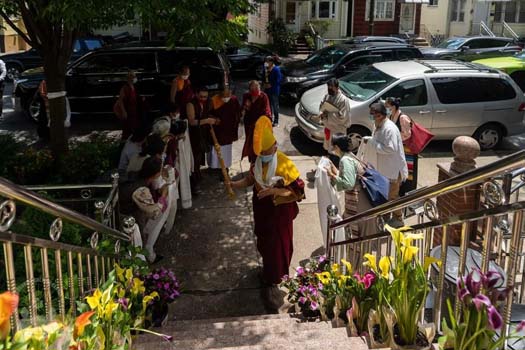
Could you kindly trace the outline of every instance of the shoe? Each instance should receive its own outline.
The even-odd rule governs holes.
[[[279,124],[277,123],[273,123],[272,126],[275,127],[279,127]]]
[[[312,170],[306,173],[306,177],[309,182],[314,182],[315,180],[315,175],[316,171],[312,169]]]

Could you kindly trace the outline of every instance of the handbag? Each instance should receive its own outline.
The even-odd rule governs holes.
[[[390,181],[385,176],[381,174],[374,168],[370,165],[365,163],[359,159],[354,155],[350,153],[359,163],[364,167],[365,171],[363,175],[359,175],[360,179],[361,186],[365,189],[367,196],[373,206],[377,206],[386,203],[388,200],[389,195]]]
[[[405,141],[405,144],[410,150],[413,154],[417,154],[421,153],[431,140],[434,136],[432,133],[415,121],[411,120],[411,137]]]

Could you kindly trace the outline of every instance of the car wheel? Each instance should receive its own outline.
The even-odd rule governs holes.
[[[30,98],[26,106],[25,111],[26,114],[32,121],[37,122],[40,114],[41,108],[41,104],[42,102],[38,93],[37,91],[33,96],[34,97]]]
[[[513,80],[520,88],[524,93],[525,91],[525,72],[523,71],[519,71],[512,73],[510,76]]]
[[[352,152],[357,151],[361,143],[364,136],[370,136],[371,134],[370,130],[364,127],[360,126],[352,126],[347,130],[347,134],[349,139],[350,149]]]
[[[482,126],[474,133],[473,138],[477,140],[482,150],[487,150],[495,148],[501,144],[504,134],[503,130],[501,126],[496,124],[487,124]]]
[[[7,65],[7,70],[6,75],[8,80],[13,81],[19,77],[22,71],[22,69],[19,65],[15,64],[11,65]]]

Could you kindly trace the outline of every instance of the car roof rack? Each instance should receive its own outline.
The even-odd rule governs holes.
[[[432,73],[450,71],[472,71],[483,72],[498,73],[499,71],[493,68],[483,66],[479,64],[457,60],[415,60],[419,63],[428,68],[424,73]]]

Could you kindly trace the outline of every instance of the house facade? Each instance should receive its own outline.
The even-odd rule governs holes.
[[[248,24],[250,29],[249,42],[267,43],[271,40],[266,31],[266,26],[269,20],[275,18],[282,18],[285,22],[288,29],[296,33],[309,29],[308,21],[326,21],[330,23],[327,31],[323,36],[328,39],[344,38],[370,34],[369,12],[370,0],[276,0],[269,3],[257,5],[257,13],[249,15]],[[430,0],[374,0],[375,17],[373,29],[373,35],[418,35],[421,21],[421,3]]]
[[[5,53],[21,51],[26,50],[30,48],[24,39],[15,31],[9,26],[5,20],[1,19],[0,22],[0,52]],[[13,23],[25,33],[26,33],[25,25],[21,19],[16,18],[12,18]]]

